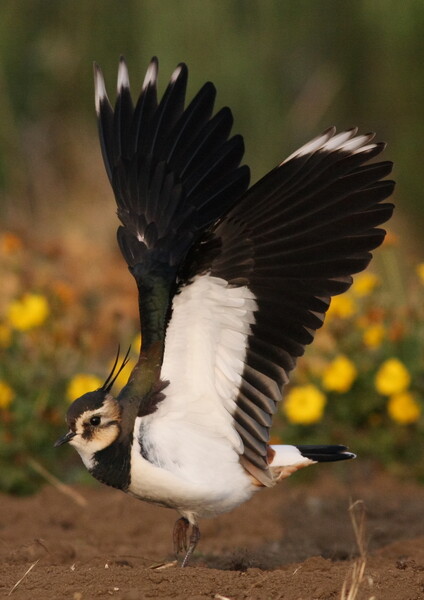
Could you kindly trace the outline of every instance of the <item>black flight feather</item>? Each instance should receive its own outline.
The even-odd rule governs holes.
[[[164,339],[167,315],[178,271],[190,247],[208,227],[234,206],[249,185],[249,169],[239,166],[244,152],[243,139],[239,136],[230,137],[232,122],[231,110],[224,108],[212,116],[216,91],[212,84],[207,82],[184,109],[188,71],[184,64],[178,65],[161,100],[157,102],[157,84],[158,62],[154,57],[149,66],[141,93],[133,109],[125,60],[121,57],[118,74],[118,94],[114,110],[109,104],[101,70],[95,65],[96,103],[101,147],[106,169],[114,191],[120,220],[122,225],[118,230],[118,242],[122,253],[137,282],[140,295],[140,312],[143,346],[145,352],[155,340]],[[160,290],[151,288],[147,282],[153,278],[163,278]]]

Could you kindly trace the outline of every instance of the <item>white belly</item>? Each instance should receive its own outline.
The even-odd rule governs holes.
[[[154,464],[143,457],[137,441],[141,420],[138,416],[134,430],[134,441],[131,458],[131,481],[128,492],[140,499],[176,509],[191,522],[195,522],[198,517],[210,517],[223,512],[229,511],[250,498],[258,488],[252,484],[251,480],[239,462],[239,457],[230,444],[221,438],[212,439],[207,437],[198,439],[192,434],[188,439],[187,432],[179,430],[178,435],[162,438],[162,444],[156,444],[154,451]],[[148,444],[148,436],[143,438]],[[149,448],[149,456],[153,449]]]

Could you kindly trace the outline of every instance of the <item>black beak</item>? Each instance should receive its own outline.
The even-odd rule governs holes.
[[[74,437],[75,437],[76,433],[70,430],[65,435],[60,438],[55,442],[54,447],[57,447],[62,445],[68,442]]]

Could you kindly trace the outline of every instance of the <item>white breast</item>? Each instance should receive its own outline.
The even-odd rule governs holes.
[[[141,456],[140,449],[133,448],[130,492],[142,498],[176,507],[180,512],[191,512],[203,517],[230,510],[250,497],[255,489],[239,461],[243,450],[243,442],[234,427],[233,413],[244,364],[247,340],[256,307],[254,296],[247,287],[231,287],[224,280],[207,275],[199,276],[174,297],[171,319],[167,329],[161,379],[169,382],[164,391],[165,397],[153,414],[136,419],[134,438],[141,441],[147,461]]]
[[[223,447],[218,441],[211,443],[201,435],[193,438],[188,442],[187,431],[175,431],[175,435],[164,439],[153,455],[160,461],[161,448],[168,448],[170,443],[180,447],[183,452],[176,452],[175,461],[162,466],[151,462],[142,457],[140,445],[136,440],[141,428],[144,446],[148,446],[148,451],[152,452],[145,429],[142,422],[150,417],[138,417],[135,424],[133,445],[131,459],[131,483],[128,491],[140,499],[176,509],[192,522],[196,522],[197,517],[210,517],[220,513],[229,511],[250,498],[258,488],[253,485],[249,477],[239,463],[238,456],[229,445]],[[195,460],[183,460],[184,453],[191,448],[196,454]]]

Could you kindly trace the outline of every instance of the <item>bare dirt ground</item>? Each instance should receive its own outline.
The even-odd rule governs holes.
[[[358,553],[348,509],[352,500],[362,499],[366,507],[366,535],[368,542],[366,570],[357,600],[416,600],[424,598],[424,487],[414,483],[398,481],[371,469],[366,473],[350,467],[343,471],[350,480],[343,483],[333,476],[334,468],[322,465],[316,481],[296,483],[294,478],[271,490],[262,491],[251,501],[232,513],[201,523],[202,538],[190,567],[182,569],[173,564],[171,534],[176,515],[172,511],[148,505],[107,487],[77,488],[88,504],[82,507],[53,487],[46,486],[38,495],[27,498],[0,496],[0,595],[18,600],[81,599],[112,598],[116,600],[161,599],[280,599],[293,600],[340,599],[343,581],[348,578]],[[24,579],[13,589],[26,572]]]

